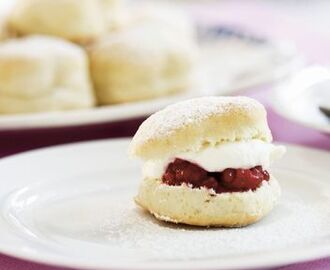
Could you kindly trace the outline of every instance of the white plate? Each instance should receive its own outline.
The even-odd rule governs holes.
[[[299,123],[303,125],[323,132],[330,133],[330,121],[318,108],[320,104],[325,103],[330,104],[330,100],[324,100],[330,98],[330,70],[328,67],[316,66],[311,66],[300,71],[276,88],[274,92],[274,96],[272,104],[276,111],[281,115],[286,118]]]
[[[172,225],[159,222],[135,206],[132,199],[137,190],[140,179],[140,164],[129,160],[126,153],[129,140],[109,140],[48,148],[19,155],[0,160],[0,252],[21,258],[43,263],[81,268],[104,269],[239,269],[257,267],[268,267],[309,260],[330,255],[330,202],[329,153],[295,146],[288,146],[288,153],[275,167],[273,172],[279,180],[283,190],[283,195],[279,204],[270,215],[258,223],[241,229],[205,229]]]

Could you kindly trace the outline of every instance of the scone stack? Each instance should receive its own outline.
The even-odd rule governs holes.
[[[135,200],[138,205],[147,210],[160,220],[200,226],[240,227],[256,222],[270,212],[280,197],[280,188],[276,179],[269,171],[270,164],[285,152],[284,147],[271,144],[272,136],[267,123],[266,112],[263,106],[255,100],[245,97],[206,97],[186,101],[169,106],[151,116],[140,126],[131,143],[131,153],[144,161],[143,170],[143,180]]]
[[[0,113],[21,113],[85,108],[94,106],[137,101],[172,94],[189,89],[193,82],[193,74],[197,51],[193,25],[187,17],[172,7],[155,6],[132,7],[120,0],[18,0],[11,12],[0,20],[0,69],[4,72],[0,76]]]

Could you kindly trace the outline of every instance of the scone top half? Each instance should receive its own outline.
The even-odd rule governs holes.
[[[136,202],[160,219],[180,223],[204,226],[243,226],[257,221],[272,209],[280,195],[280,189],[276,179],[268,173],[269,165],[284,153],[284,147],[272,145],[272,136],[267,123],[266,112],[263,106],[255,100],[245,97],[204,97],[185,101],[169,106],[151,116],[140,126],[131,143],[131,154],[144,160],[143,171],[144,180],[140,187]]]
[[[272,142],[272,136],[267,123],[266,112],[263,106],[255,100],[245,97],[203,97],[189,100],[172,105],[152,115],[140,126],[131,143],[131,153],[136,156],[144,160],[157,159],[170,155],[190,151],[198,151],[208,146],[215,146],[222,143],[244,141],[256,139],[266,143]]]

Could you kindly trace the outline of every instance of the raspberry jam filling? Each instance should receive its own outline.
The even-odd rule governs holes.
[[[176,158],[174,161],[169,164],[162,178],[163,183],[173,186],[178,186],[184,183],[190,185],[194,188],[204,187],[209,189],[213,189],[216,193],[233,192],[242,192],[250,190],[256,190],[264,180],[268,181],[270,177],[267,171],[263,170],[261,166],[257,166],[249,169],[233,169],[229,168],[219,172],[209,172],[195,164],[185,160]]]

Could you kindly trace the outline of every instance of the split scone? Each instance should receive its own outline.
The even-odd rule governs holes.
[[[87,43],[95,40],[100,36],[105,34],[109,29],[116,26],[121,8],[121,0],[32,0],[18,0],[9,19],[10,27],[20,35],[39,34],[51,35],[61,37],[79,43]]]
[[[197,51],[196,45],[191,38],[178,35],[170,28],[166,25],[161,23],[142,22],[112,34],[90,47],[89,52],[91,72],[98,103],[101,105],[129,102],[149,99],[183,91],[191,87]]]
[[[193,225],[204,226],[241,227],[256,222],[270,212],[280,197],[280,187],[273,175],[269,174],[269,167],[272,161],[280,157],[285,151],[284,146],[276,146],[271,143],[272,136],[267,123],[265,109],[261,104],[251,98],[243,97],[204,97],[190,100],[171,105],[148,118],[139,128],[131,143],[131,152],[144,160],[143,171],[144,179],[135,200],[138,205],[147,210],[160,220]]]
[[[26,38],[9,40],[0,44],[0,113],[4,114],[64,110],[87,108],[93,106],[95,102],[88,71],[88,59],[86,53],[78,46],[61,39],[48,37],[36,36]]]

